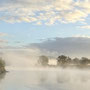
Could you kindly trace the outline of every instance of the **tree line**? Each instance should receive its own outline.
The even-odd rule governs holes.
[[[56,58],[57,65],[55,66],[63,66],[61,67],[70,66],[72,65],[73,66],[88,66],[90,63],[90,59],[86,57],[76,58],[78,57],[73,58],[73,59],[68,56],[64,55],[61,55]],[[43,66],[50,66],[49,63],[49,58],[47,56],[43,55],[39,57],[38,63],[42,65]]]

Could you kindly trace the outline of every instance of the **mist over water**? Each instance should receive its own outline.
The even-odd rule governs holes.
[[[17,69],[22,68],[37,68],[37,64],[39,57],[39,56],[43,55],[50,56],[50,54],[52,58],[53,56],[57,57],[56,53],[52,52],[54,53],[46,52],[42,52],[41,50],[37,49],[15,49],[13,50],[7,50],[3,51],[3,56],[2,56],[6,63],[6,66],[12,68],[19,68]],[[51,63],[53,63],[51,62],[56,63],[56,60],[52,59],[52,62],[50,59]]]
[[[40,51],[39,50],[35,50],[31,49],[30,50],[26,49],[21,49],[23,50],[10,50],[4,51],[3,57],[6,62],[6,66],[13,68],[28,68],[33,67],[33,69],[35,65],[36,65],[39,54],[40,56]]]
[[[90,70],[89,68],[87,69],[69,68],[64,68],[56,67],[58,68],[46,67],[38,67],[37,64],[38,56],[39,56],[45,53],[37,49],[33,50],[33,49],[28,50],[24,49],[26,50],[10,50],[4,51],[3,58],[5,59],[6,63],[6,68],[9,72],[3,77],[0,80],[0,90],[90,90]],[[56,54],[54,53],[53,53],[54,55]]]
[[[56,69],[50,68],[51,69],[34,70],[36,69],[32,70],[25,70],[21,71],[23,70],[17,71],[10,71],[10,72],[6,74],[5,78],[2,81],[1,79],[0,86],[0,90],[90,90],[90,74],[89,70],[72,69],[62,69],[60,68]]]

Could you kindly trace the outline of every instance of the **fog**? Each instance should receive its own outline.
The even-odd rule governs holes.
[[[89,70],[82,70],[74,68],[73,69],[67,68],[68,69],[56,68],[58,69],[53,68],[50,68],[46,69],[40,69],[34,70],[36,69],[32,70],[25,70],[21,71],[23,70],[16,71],[10,70],[10,72],[6,74],[5,79],[4,78],[0,84],[1,90],[51,90],[49,89],[54,90],[90,90],[90,74]]]
[[[56,55],[55,57],[57,57],[57,55],[55,52],[51,53],[47,52],[43,52],[38,49],[12,49],[10,50],[4,50],[2,55],[4,60],[5,60],[6,64],[6,68],[9,72],[7,73],[5,77],[0,84],[0,90],[51,90],[49,89],[54,90],[90,90],[90,72],[89,68],[87,69],[71,68],[51,67],[38,67],[37,63],[38,57],[39,56],[43,54],[44,55],[52,56]],[[54,60],[53,58],[53,64],[54,62],[55,64]]]
[[[14,68],[25,68],[34,67],[37,61],[39,54],[40,56],[40,51],[37,49],[12,49],[10,50],[5,50],[3,53],[3,59],[5,60],[6,64],[6,66]]]
[[[55,56],[57,56],[55,52],[52,53],[48,52],[43,52],[38,49],[34,48],[35,49],[11,49],[3,50],[3,55],[2,56],[6,63],[6,67],[7,67],[15,69],[21,69],[19,68],[24,69],[28,68],[26,69],[33,68],[37,68],[37,63],[38,65],[37,61],[39,57],[39,56],[44,55],[49,56],[51,58],[51,57],[54,58],[53,56],[57,57]],[[48,63],[53,63],[54,65],[54,61],[56,64],[56,60],[54,59],[53,58],[51,62],[51,59],[50,62]]]

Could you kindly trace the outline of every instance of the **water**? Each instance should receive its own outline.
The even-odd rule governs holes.
[[[1,75],[0,76],[0,90],[90,90],[90,74],[89,70],[72,69],[63,69],[57,68],[59,69],[49,68],[45,68],[47,69],[41,68],[43,69],[34,69],[18,70],[13,70],[15,69],[11,70],[11,68],[8,73]]]

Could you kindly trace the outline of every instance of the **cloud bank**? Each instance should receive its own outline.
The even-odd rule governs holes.
[[[35,43],[28,46],[28,47],[32,48],[30,47],[37,48],[38,48],[43,51],[53,52],[57,52],[58,54],[57,55],[63,54],[68,55],[71,57],[85,57],[83,56],[88,57],[90,58],[90,54],[89,56],[90,50],[90,38],[84,36],[82,37],[77,37],[63,38],[56,38],[52,40],[48,40],[41,43]]]
[[[57,22],[66,23],[75,23],[79,21],[80,22],[84,22],[90,13],[90,1],[88,0],[3,0],[5,1],[0,1],[0,20],[12,23],[19,22],[35,22],[35,23],[40,25],[44,23],[44,24],[49,25],[53,24]]]

